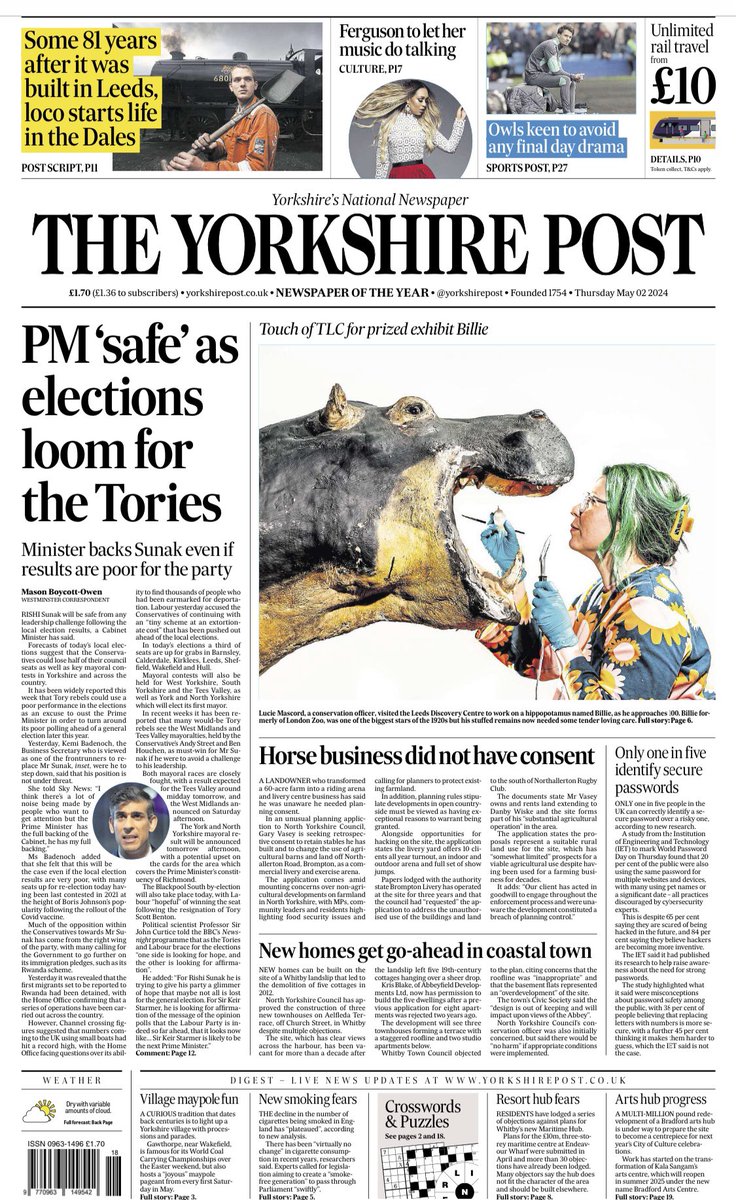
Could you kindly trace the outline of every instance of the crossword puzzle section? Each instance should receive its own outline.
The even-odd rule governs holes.
[[[385,1196],[387,1200],[412,1200],[416,1198],[445,1196],[471,1199],[475,1194],[478,1170],[477,1155],[477,1144],[453,1145],[421,1143],[409,1146],[383,1148],[381,1154]]]

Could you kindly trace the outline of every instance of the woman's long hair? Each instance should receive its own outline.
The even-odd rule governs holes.
[[[682,534],[689,531],[692,522],[689,516],[689,500],[670,476],[645,464],[618,464],[604,468],[603,474],[606,479],[606,501],[611,530],[598,548],[600,558],[611,552],[614,582],[620,583],[624,564],[631,553],[635,552],[646,563],[667,565],[672,562],[681,544]]]
[[[354,120],[365,128],[380,122],[377,140],[377,162],[385,162],[387,158],[387,144],[389,135],[398,117],[405,107],[409,99],[421,88],[426,88],[428,95],[427,105],[422,116],[416,119],[424,134],[426,147],[430,153],[434,148],[436,132],[439,128],[441,120],[441,111],[431,90],[421,80],[410,79],[394,81],[383,85],[367,96],[355,113]]]

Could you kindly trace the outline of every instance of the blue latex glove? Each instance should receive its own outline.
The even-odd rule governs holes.
[[[555,586],[547,580],[539,580],[535,581],[533,593],[532,617],[555,650],[578,646],[578,640],[573,628],[567,606]]]
[[[481,533],[481,540],[485,549],[496,564],[500,569],[502,575],[506,574],[514,563],[520,548],[515,530],[509,521],[505,521],[503,528],[499,528],[494,519],[494,514],[491,514],[487,525]],[[522,567],[519,580],[525,579],[526,570]]]

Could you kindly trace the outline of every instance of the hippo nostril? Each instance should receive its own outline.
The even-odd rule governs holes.
[[[546,419],[546,414],[543,410],[535,409],[530,411],[529,415],[535,419]]]

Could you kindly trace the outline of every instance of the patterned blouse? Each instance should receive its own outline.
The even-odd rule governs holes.
[[[387,178],[392,167],[404,163],[422,160],[426,146],[426,135],[418,120],[412,115],[401,112],[394,123],[387,140],[387,156],[384,162],[376,159],[375,178],[382,179]],[[438,129],[435,133],[434,138],[435,147],[452,154],[456,149],[462,136],[465,124],[465,118],[455,119],[449,140],[445,138]]]
[[[667,568],[656,565],[639,568],[624,580],[619,587],[606,590],[600,580],[575,601],[570,610],[574,630],[578,639],[578,653],[561,669],[556,655],[545,638],[541,638],[543,680],[561,678],[562,687],[554,697],[579,701],[629,699],[692,699],[713,698],[705,690],[711,655],[701,628],[684,606],[683,599]],[[536,678],[540,651],[540,635],[527,600],[521,613],[522,623],[517,627],[491,623],[475,635],[500,661],[528,677]]]

